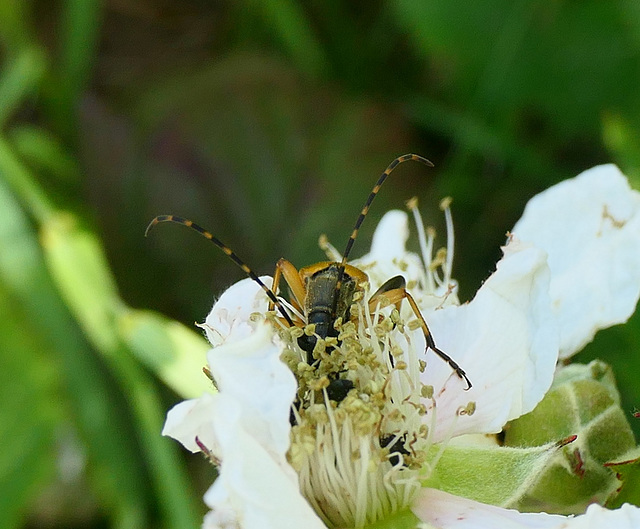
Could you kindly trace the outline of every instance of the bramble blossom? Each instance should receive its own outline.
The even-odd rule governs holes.
[[[575,436],[527,448],[499,446],[495,436],[508,422],[532,411],[551,387],[559,354],[564,358],[578,351],[599,329],[628,320],[640,295],[640,197],[614,165],[597,167],[547,190],[531,200],[506,243],[496,269],[469,302],[460,305],[452,272],[454,237],[449,202],[442,203],[447,225],[447,248],[435,253],[433,230],[424,228],[415,203],[411,204],[420,243],[420,255],[404,250],[409,231],[407,214],[393,210],[384,216],[375,233],[370,253],[351,263],[367,273],[369,280],[353,303],[351,321],[337,322],[338,336],[318,341],[311,366],[295,339],[314,328],[288,327],[269,307],[265,292],[249,278],[238,282],[222,294],[203,325],[213,349],[207,354],[208,366],[218,391],[177,405],[170,411],[163,431],[192,451],[204,451],[221,473],[204,498],[211,510],[204,520],[204,528],[271,528],[378,527],[492,528],[583,528],[640,526],[640,509],[627,505],[613,512],[594,505],[576,517],[513,511],[543,471]],[[398,306],[367,302],[380,285],[394,275],[403,275],[438,347],[459,364],[473,384],[470,390],[449,364],[428,350],[419,317],[405,300]],[[469,481],[469,475],[487,485],[485,492]],[[500,470],[509,469],[509,480],[501,484]],[[261,278],[270,287],[271,278]]]

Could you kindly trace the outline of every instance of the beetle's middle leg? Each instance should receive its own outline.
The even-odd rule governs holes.
[[[408,301],[415,315],[418,319],[426,341],[427,348],[434,352],[451,367],[458,377],[464,380],[467,385],[467,391],[472,385],[464,370],[447,354],[436,346],[434,339],[426,322],[417,304],[413,298],[406,290],[406,282],[403,276],[398,275],[390,279],[381,286],[372,296],[369,301],[369,307],[373,311],[379,302],[381,297],[385,298],[399,309],[401,301],[404,299]]]

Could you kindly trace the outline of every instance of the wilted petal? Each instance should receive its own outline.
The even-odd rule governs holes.
[[[529,241],[548,252],[551,272],[551,296],[561,328],[561,357],[567,357],[583,348],[598,330],[626,321],[634,311],[640,292],[640,193],[631,189],[626,178],[614,164],[594,167],[572,179],[564,181],[541,193],[529,201],[522,217],[512,230],[522,241]]]
[[[499,262],[496,270],[483,285],[470,303],[434,311],[427,315],[437,345],[458,362],[466,372],[473,385],[471,390],[462,392],[463,385],[448,365],[430,353],[427,368],[422,378],[423,382],[434,387],[437,406],[436,440],[465,433],[494,433],[500,431],[506,422],[532,410],[541,399],[551,384],[558,351],[558,333],[550,311],[548,294],[549,274],[544,252],[514,239],[503,250],[504,256]],[[452,425],[457,409],[465,406],[470,400],[476,403],[474,415],[461,417]]]
[[[640,526],[640,509],[627,504],[616,510],[607,510],[595,504],[589,506],[585,514],[573,517],[568,517],[543,513],[521,513],[517,511],[488,505],[469,500],[433,489],[426,488],[421,491],[412,508],[413,513],[423,521],[441,529],[602,529],[606,528],[625,529],[635,529]]]
[[[257,283],[249,277],[236,283],[226,290],[215,303],[202,326],[205,330],[208,339],[211,344],[216,346],[228,341],[238,340],[248,336],[253,332],[253,327],[249,322],[251,314],[256,312],[265,313],[268,307],[268,300],[265,293]],[[264,276],[260,278],[267,287],[271,287],[272,277]]]

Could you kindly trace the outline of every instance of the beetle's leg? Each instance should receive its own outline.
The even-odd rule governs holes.
[[[401,275],[393,277],[385,282],[370,298],[369,303],[370,310],[374,311],[376,306],[380,301],[379,297],[384,297],[391,303],[396,305],[396,308],[400,309],[400,304],[404,296],[399,296],[395,293],[393,294],[394,300],[390,298],[389,293],[394,292],[397,290],[405,290],[406,286],[405,278]]]
[[[406,290],[406,282],[403,276],[395,276],[383,284],[374,294],[369,301],[369,305],[372,311],[380,301],[380,297],[384,296],[389,302],[398,306],[403,299],[407,299],[422,328],[425,337],[427,348],[433,351],[452,368],[457,375],[466,382],[468,391],[472,385],[464,370],[448,355],[437,347],[427,324],[417,304],[413,298]]]
[[[290,301],[297,309],[301,309],[304,305],[305,295],[305,288],[298,271],[292,263],[282,257],[276,265],[273,279],[272,288],[273,292],[277,295],[281,278],[282,276],[290,289],[293,297]],[[269,305],[269,310],[273,310],[275,304],[271,301]]]

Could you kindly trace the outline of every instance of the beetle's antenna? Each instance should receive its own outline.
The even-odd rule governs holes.
[[[369,210],[370,206],[384,182],[391,173],[399,164],[410,160],[419,162],[430,167],[435,166],[432,162],[425,158],[416,154],[408,154],[400,156],[393,160],[381,175],[373,188],[362,209],[359,215],[349,239],[341,261],[339,265],[338,275],[336,287],[336,294],[334,298],[334,302],[333,313],[335,314],[339,292],[341,288],[346,263],[360,228]]]
[[[169,222],[183,225],[196,231],[212,242],[217,246],[237,265],[254,281],[259,285],[269,298],[280,310],[283,317],[292,328],[294,323],[282,304],[273,291],[263,283],[257,275],[247,266],[245,262],[241,259],[225,244],[199,225],[188,219],[173,215],[158,215],[150,222],[145,231],[145,238],[153,227],[162,222]]]
[[[417,161],[431,167],[435,166],[432,162],[421,156],[414,154],[406,154],[395,159],[391,163],[380,176],[376,184],[373,188],[359,215],[349,239],[340,264],[343,270],[360,228],[369,210],[370,206],[384,182],[394,169],[400,164],[407,161]]]

